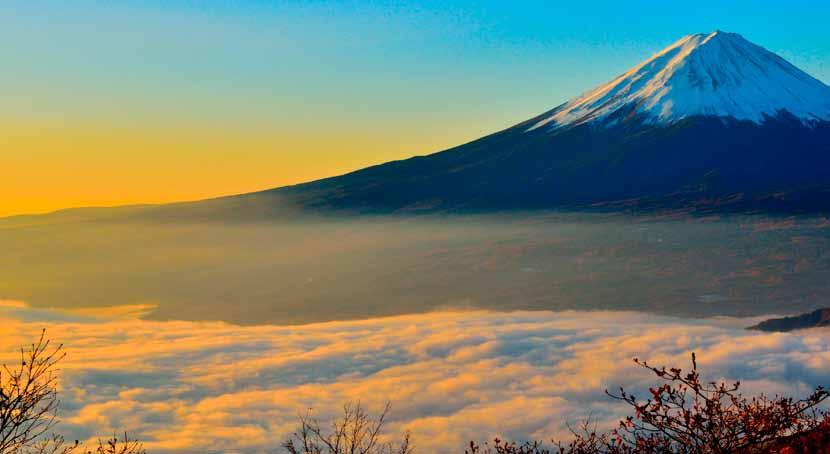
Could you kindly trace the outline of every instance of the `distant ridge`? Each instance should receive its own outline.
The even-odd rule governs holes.
[[[830,308],[823,308],[807,313],[795,316],[769,319],[762,322],[749,328],[762,331],[773,332],[785,332],[809,328],[826,327],[830,326]]]

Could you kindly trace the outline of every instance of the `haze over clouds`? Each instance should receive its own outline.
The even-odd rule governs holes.
[[[0,298],[26,301],[36,307],[76,308],[85,306],[156,305],[147,318],[159,320],[219,320],[240,324],[292,324],[410,314],[449,308],[500,310],[632,310],[680,316],[747,315],[805,312],[819,307],[830,290],[830,222],[823,218],[786,219],[738,216],[719,219],[652,220],[623,216],[544,214],[531,215],[348,219],[324,222],[317,220],[228,224],[183,222],[94,221],[82,222],[59,218],[19,220],[32,226],[0,221],[0,245],[5,265],[0,283]]]
[[[816,385],[830,383],[830,334],[818,329],[791,334],[767,334],[742,330],[749,320],[727,319],[700,321],[651,316],[630,312],[450,312],[295,326],[240,326],[219,322],[162,322],[104,316],[31,309],[22,303],[6,302],[0,305],[0,345],[4,362],[12,361],[14,348],[27,343],[45,326],[51,338],[66,344],[69,355],[62,367],[62,427],[72,437],[84,439],[124,428],[142,439],[153,453],[197,452],[277,452],[278,443],[295,428],[296,417],[310,407],[322,421],[337,413],[343,403],[360,400],[375,411],[388,399],[394,403],[388,432],[411,430],[420,453],[441,452],[442,445],[461,448],[466,441],[499,435],[512,438],[546,438],[566,435],[567,427],[590,414],[609,425],[626,410],[603,396],[603,389],[623,385],[636,388],[652,379],[629,362],[635,355],[657,363],[687,365],[689,351],[695,350],[709,378],[741,378],[748,390],[804,394]]]

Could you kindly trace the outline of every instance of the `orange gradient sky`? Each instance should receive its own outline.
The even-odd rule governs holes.
[[[0,149],[14,151],[3,156],[3,164],[0,168],[0,216],[45,212],[71,207],[155,203],[197,199],[247,192],[301,182],[342,173],[386,160],[406,157],[443,148],[457,140],[458,132],[439,131],[419,137],[395,132],[384,133],[336,130],[323,134],[299,130],[292,133],[287,131],[247,130],[200,127],[146,127],[106,126],[95,124],[65,126],[20,124],[11,127],[0,136]]]

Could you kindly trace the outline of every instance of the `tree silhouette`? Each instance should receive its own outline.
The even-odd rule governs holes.
[[[105,440],[99,440],[98,446],[93,450],[83,448],[78,441],[67,443],[62,435],[50,433],[56,424],[59,405],[57,383],[57,365],[66,356],[62,345],[53,346],[43,330],[38,339],[27,348],[20,348],[20,362],[15,366],[3,365],[0,369],[0,454],[145,454],[141,444],[128,438],[126,434],[120,441],[117,436]]]
[[[300,428],[292,437],[284,442],[283,446],[288,454],[409,454],[413,452],[408,433],[404,434],[399,444],[380,442],[381,431],[390,407],[388,402],[381,414],[375,419],[368,415],[359,402],[354,405],[348,404],[344,406],[342,416],[332,422],[330,431],[322,428],[318,420],[314,418],[308,413],[300,417]]]
[[[539,442],[513,443],[497,439],[482,446],[471,442],[465,454],[591,454],[676,453],[680,454],[773,453],[792,454],[801,453],[830,452],[830,418],[821,405],[830,395],[824,388],[819,387],[806,398],[798,400],[788,397],[769,397],[763,394],[746,398],[739,392],[740,382],[704,382],[699,374],[696,354],[691,354],[691,370],[685,373],[680,368],[653,367],[648,363],[635,358],[635,363],[655,374],[660,380],[659,385],[649,388],[647,399],[641,400],[621,387],[618,393],[606,391],[607,395],[630,406],[634,413],[620,421],[617,428],[609,432],[598,432],[589,420],[573,433],[573,440],[567,443],[554,442],[548,448]]]

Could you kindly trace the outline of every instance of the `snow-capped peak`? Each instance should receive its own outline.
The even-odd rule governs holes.
[[[729,117],[761,123],[767,117],[772,117],[785,110],[806,123],[830,119],[830,87],[807,74],[777,55],[748,41],[738,34],[716,31],[709,34],[696,34],[685,37],[608,83],[598,87],[556,108],[547,116],[533,125],[530,130],[546,126],[554,128],[602,119],[623,108],[628,112],[643,113],[648,122],[669,123],[691,116],[701,115],[706,116]]]

